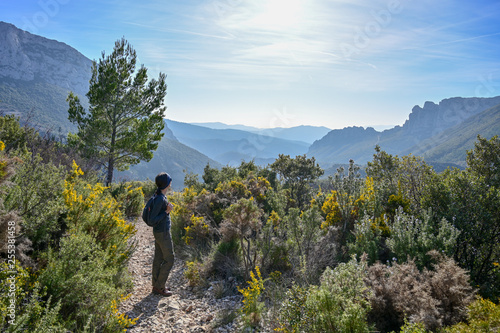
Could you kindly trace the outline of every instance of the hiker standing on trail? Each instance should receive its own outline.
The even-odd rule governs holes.
[[[171,225],[170,215],[169,214],[173,208],[173,204],[168,202],[166,194],[171,185],[172,179],[167,173],[163,172],[156,176],[155,181],[157,188],[153,206],[151,212],[151,218],[156,222],[153,228],[153,232],[155,240],[155,249],[154,258],[152,266],[152,279],[153,293],[165,296],[172,296],[170,288],[166,287],[166,282],[174,262],[174,253],[170,229]]]

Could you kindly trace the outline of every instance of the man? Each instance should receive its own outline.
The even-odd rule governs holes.
[[[171,185],[172,179],[167,173],[163,172],[156,176],[155,181],[157,186],[156,197],[152,206],[151,216],[154,222],[153,232],[155,240],[155,250],[152,268],[152,284],[153,288],[152,292],[164,296],[172,296],[170,288],[166,287],[166,282],[174,262],[174,254],[172,240],[170,230],[171,224],[170,213],[173,208],[173,204],[168,202],[166,194]]]

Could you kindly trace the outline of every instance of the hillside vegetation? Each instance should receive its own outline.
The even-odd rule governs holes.
[[[419,157],[409,155],[401,157],[391,155],[377,147],[363,179],[353,161],[318,189],[311,186],[323,172],[312,158],[281,156],[266,169],[251,163],[242,163],[238,168],[226,167],[221,171],[206,167],[202,182],[190,181],[183,192],[173,194],[170,198],[176,205],[173,217],[172,233],[177,253],[182,254],[187,262],[186,276],[196,288],[207,288],[211,281],[218,281],[221,295],[235,293],[231,280],[246,281],[248,286],[236,288],[244,297],[243,308],[238,314],[244,327],[265,331],[302,332],[392,332],[466,332],[480,325],[498,327],[496,302],[500,293],[499,255],[500,205],[499,171],[500,141],[497,136],[489,140],[478,136],[474,149],[468,152],[466,170],[450,169],[438,174]],[[471,315],[479,308],[481,325]]]
[[[497,135],[500,98],[454,98],[414,108],[405,124],[383,132],[355,127],[331,131],[323,139],[315,141],[306,155],[308,143],[234,130],[216,130],[167,120],[169,129],[163,129],[165,74],[149,83],[148,94],[158,88],[161,93],[152,99],[127,87],[114,90],[123,83],[130,84],[128,69],[135,67],[135,52],[127,47],[134,60],[123,71],[113,65],[125,63],[123,56],[101,60],[112,80],[99,83],[97,67],[93,66],[89,98],[92,115],[86,115],[77,95],[69,94],[69,117],[78,124],[78,135],[69,135],[67,141],[12,115],[0,115],[0,330],[8,332],[124,332],[137,321],[118,311],[118,306],[133,289],[128,264],[136,245],[130,241],[145,201],[156,188],[151,179],[161,171],[171,172],[176,190],[167,197],[173,204],[171,232],[177,257],[185,262],[184,276],[199,296],[211,292],[218,297],[241,296],[241,309],[230,309],[212,324],[234,321],[241,332],[498,332],[500,326],[500,140]],[[54,41],[43,40],[0,22],[0,41],[11,47],[16,37],[29,45],[25,48],[0,49],[0,61],[23,53],[32,66],[2,67],[10,75],[1,87],[7,111],[22,114],[28,107],[45,122],[63,115],[62,111],[34,111],[38,99],[50,108],[60,92],[56,81],[79,87],[86,70],[68,74],[86,62],[77,51]],[[416,149],[443,168],[453,158],[465,158],[464,169],[446,168],[440,173],[408,149]],[[113,171],[153,158],[150,163],[138,164],[122,177],[140,180],[113,182]],[[48,61],[38,66],[37,56],[49,44]],[[146,68],[141,66],[137,87],[147,82]],[[162,111],[148,121],[142,112]],[[125,49],[125,39],[115,45],[116,51]],[[325,169],[336,169],[333,175],[325,175]],[[154,138],[147,139],[154,123]],[[113,156],[126,162],[111,163]],[[127,116],[116,122],[120,111]],[[59,51],[67,51],[68,63]],[[354,162],[366,165],[363,172]]]
[[[84,332],[118,332],[131,325],[135,321],[117,312],[117,305],[132,288],[127,265],[135,246],[127,241],[135,232],[135,226],[129,220],[140,213],[144,204],[143,190],[152,191],[152,187],[146,184],[115,184],[107,188],[97,181],[94,162],[82,158],[68,147],[41,135],[31,128],[19,126],[17,119],[11,116],[0,117],[0,233],[1,240],[0,257],[0,330],[7,332]]]
[[[68,106],[66,99],[69,90],[50,84],[38,81],[32,81],[28,82],[11,79],[3,79],[0,83],[0,114],[14,114],[18,116],[22,116],[23,122],[31,123],[29,125],[38,127],[44,131],[48,131],[60,138],[65,138],[68,131],[74,130],[67,119],[67,112]]]
[[[66,136],[67,132],[73,128],[68,120],[67,113],[68,105],[66,101],[69,91],[73,91],[83,97],[88,90],[92,62],[72,47],[60,42],[35,35],[17,28],[11,24],[0,21],[0,114],[13,113],[21,118],[24,123],[28,119],[31,125],[40,127],[42,131],[50,130],[53,134]]]
[[[308,332],[340,331],[467,332],[486,325],[494,330],[499,328],[497,299],[500,294],[500,221],[499,138],[477,138],[474,149],[468,152],[466,170],[453,169],[437,174],[420,158],[412,156],[395,157],[377,148],[366,170],[366,177],[361,177],[353,161],[346,170],[342,168],[319,189],[313,185],[324,172],[314,160],[302,155],[294,157],[282,155],[267,167],[260,167],[252,162],[243,162],[237,167],[224,166],[221,170],[206,165],[200,181],[196,176],[187,177],[184,189],[169,196],[175,207],[172,217],[172,233],[176,254],[186,261],[185,275],[195,289],[201,291],[216,284],[220,296],[243,295],[242,309],[229,315],[242,328],[253,328],[261,331]],[[20,127],[14,116],[0,117],[0,234],[2,238],[0,273],[1,312],[0,327],[7,331],[61,332],[74,331],[118,332],[135,324],[135,320],[117,312],[117,306],[132,288],[126,265],[134,248],[127,240],[136,231],[129,220],[138,215],[154,187],[152,182],[119,183],[107,188],[100,184],[92,162],[72,152],[71,148],[39,135],[33,129]],[[9,244],[15,244],[15,252],[10,252]]]
[[[181,143],[200,152],[200,160],[194,163],[198,165],[207,161],[204,155],[222,165],[237,166],[242,160],[249,161],[253,159],[259,166],[265,166],[277,158],[280,153],[294,156],[306,153],[310,157],[314,157],[324,169],[329,169],[335,164],[347,164],[351,158],[361,165],[371,160],[373,150],[377,144],[388,153],[402,156],[410,153],[424,157],[427,162],[432,164],[465,166],[465,151],[471,148],[478,134],[488,138],[500,133],[500,124],[497,117],[488,115],[484,111],[500,104],[500,96],[488,98],[467,98],[457,97],[444,99],[438,103],[425,102],[423,107],[416,106],[409,112],[408,119],[403,125],[380,132],[372,128],[350,127],[330,131],[323,127],[300,126],[292,128],[275,128],[264,131],[249,127],[240,127],[241,130],[228,129],[228,125],[214,124],[200,124],[207,127],[171,122],[170,124]],[[68,45],[23,31],[8,23],[0,22],[0,114],[13,114],[21,117],[21,121],[63,139],[69,131],[76,132],[76,127],[69,122],[67,116],[68,104],[66,100],[69,91],[73,91],[81,100],[84,107],[88,106],[85,95],[88,91],[92,61]],[[157,169],[162,165],[172,165],[166,160],[155,159]],[[193,169],[188,163],[179,167],[188,170]],[[202,169],[195,169],[194,173],[201,173]],[[132,170],[131,177],[138,172]],[[211,126],[219,130],[207,128]]]

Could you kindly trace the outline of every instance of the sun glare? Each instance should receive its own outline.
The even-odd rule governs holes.
[[[262,9],[254,18],[252,23],[257,27],[265,29],[280,30],[291,27],[299,22],[302,9],[302,0],[269,0],[263,3]]]

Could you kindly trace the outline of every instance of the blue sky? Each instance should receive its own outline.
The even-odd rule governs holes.
[[[451,97],[490,97],[500,95],[500,1],[372,0],[203,0],[195,1],[41,0],[35,1],[17,0],[0,2],[0,19],[30,32],[66,43],[92,59],[100,59],[102,51],[110,53],[116,40],[125,37],[136,49],[139,59],[155,78],[160,71],[167,74],[167,118],[184,122],[220,122],[261,127],[288,127],[302,125],[326,126],[333,129],[351,126],[402,125],[414,106]]]

